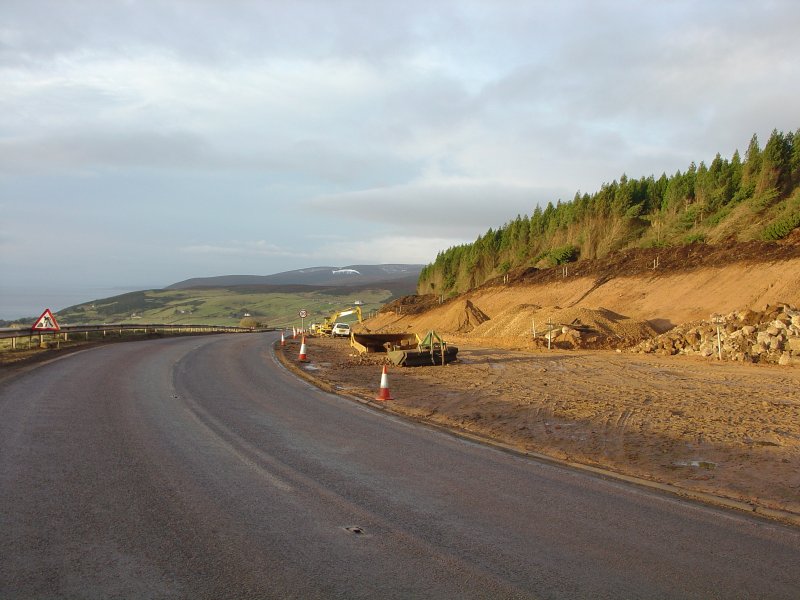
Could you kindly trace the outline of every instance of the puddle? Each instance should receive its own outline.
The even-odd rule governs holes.
[[[303,368],[304,370],[313,371],[319,370],[319,367],[312,365],[307,365],[303,366]]]

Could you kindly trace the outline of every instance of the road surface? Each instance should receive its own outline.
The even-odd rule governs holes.
[[[0,598],[800,598],[800,531],[508,454],[410,423],[309,386],[278,365],[272,353],[273,333],[165,339],[109,345],[67,356],[10,379],[0,386]]]

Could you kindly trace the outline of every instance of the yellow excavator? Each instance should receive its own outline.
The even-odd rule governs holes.
[[[328,337],[332,336],[332,331],[335,324],[339,318],[351,315],[356,314],[359,323],[363,322],[361,307],[359,306],[355,306],[335,311],[325,318],[322,324],[317,325],[313,332],[319,335]]]

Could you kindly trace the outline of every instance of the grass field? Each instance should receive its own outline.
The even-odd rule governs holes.
[[[137,323],[235,325],[248,315],[265,326],[274,327],[300,326],[301,320],[298,314],[302,308],[309,312],[305,324],[321,321],[332,312],[351,306],[356,300],[361,301],[364,317],[392,298],[392,292],[388,290],[361,290],[345,293],[341,291],[275,292],[261,292],[256,289],[207,288],[184,290],[146,290],[93,301],[61,310],[57,315],[60,324],[67,325],[102,323]],[[341,320],[345,322],[354,322],[354,315]]]

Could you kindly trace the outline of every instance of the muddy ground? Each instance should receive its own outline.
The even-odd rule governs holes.
[[[630,475],[800,515],[800,368],[731,363],[688,357],[659,357],[609,351],[524,351],[466,346],[460,347],[459,361],[443,367],[389,368],[390,410],[451,428],[495,439],[518,448]],[[298,364],[299,340],[287,340],[285,358],[342,393],[373,399],[379,390],[382,359],[377,355],[358,356],[343,339],[307,339],[308,364]]]

